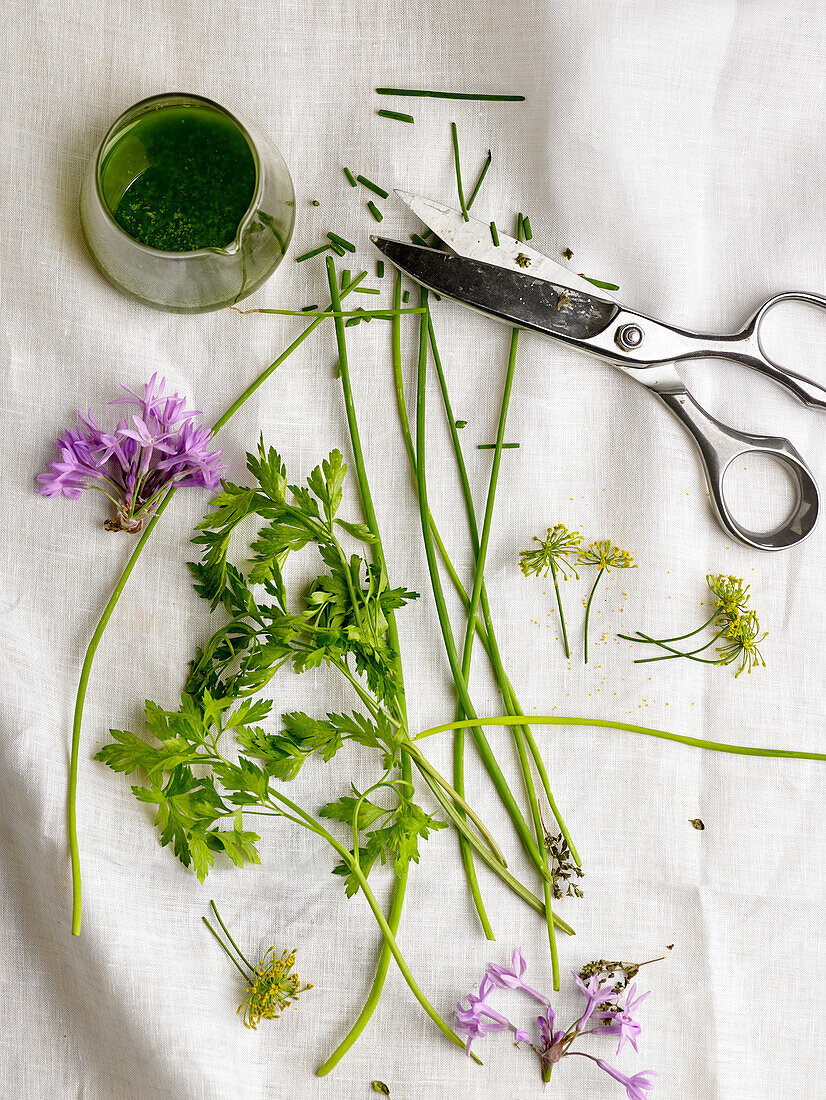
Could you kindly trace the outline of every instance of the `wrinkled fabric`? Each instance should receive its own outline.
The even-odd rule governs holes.
[[[733,331],[766,296],[789,288],[826,292],[825,12],[817,1],[532,0],[528,3],[211,0],[35,0],[6,7],[2,40],[2,352],[3,584],[0,593],[0,1094],[65,1100],[236,1100],[364,1097],[379,1078],[396,1098],[525,1100],[544,1095],[536,1056],[495,1034],[477,1043],[481,1069],[436,1033],[392,965],[381,1004],[362,1039],[329,1078],[313,1075],[359,1014],[379,950],[379,933],[362,897],[347,900],[324,842],[276,821],[262,823],[262,867],[217,866],[202,887],[158,842],[149,811],[132,798],[128,780],[91,759],[113,728],[140,730],[144,698],[174,707],[190,656],[214,626],[187,573],[191,528],[206,508],[207,492],[182,492],[161,519],[111,619],[92,672],[82,738],[78,811],[85,894],[82,937],[70,937],[70,883],[64,811],[73,700],[85,648],[134,542],[104,529],[105,499],[48,500],[36,495],[34,478],[54,456],[51,442],[76,416],[159,374],[213,421],[304,327],[300,319],[228,312],[176,317],[123,298],[97,272],[83,246],[77,213],[81,173],[111,121],[133,101],[170,89],[203,93],[264,128],[283,152],[297,187],[297,226],[288,259],[246,305],[291,308],[328,301],[323,258],[294,263],[331,229],[358,244],[338,268],[364,269],[389,302],[392,278],[375,279],[368,198],[384,211],[383,233],[403,238],[420,227],[400,204],[348,186],[342,165],[379,183],[455,202],[449,122],[457,121],[465,179],[473,182],[489,147],[494,161],[473,211],[507,231],[517,210],[530,215],[534,245],[553,257],[570,247],[573,270],[619,283],[627,305],[689,329]],[[526,713],[610,718],[719,741],[824,751],[824,524],[803,547],[768,556],[736,544],[715,524],[693,446],[676,421],[633,381],[570,348],[522,335],[504,451],[486,577],[505,665]],[[584,860],[583,899],[558,903],[578,935],[559,940],[563,976],[593,958],[668,959],[640,971],[639,1055],[587,1036],[580,1047],[632,1074],[656,1070],[655,1097],[736,1100],[826,1096],[826,1056],[809,990],[824,966],[823,765],[712,754],[614,729],[536,727],[558,801]],[[399,619],[412,728],[451,720],[455,704],[429,587],[415,500],[394,402],[388,323],[379,321],[347,330],[354,391],[392,581],[424,594]],[[443,829],[425,844],[411,874],[399,940],[415,977],[446,1016],[491,961],[505,965],[521,945],[532,986],[551,993],[546,934],[540,919],[480,867],[481,888],[497,941],[485,943],[469,898],[452,833]],[[331,328],[322,325],[231,420],[219,438],[235,482],[260,433],[282,453],[294,483],[336,446],[350,455]],[[506,328],[445,301],[434,303],[434,321],[480,517],[495,433],[510,336]],[[639,665],[617,631],[683,634],[707,616],[706,572],[743,576],[766,630],[766,667],[749,676],[686,661]],[[708,360],[685,371],[699,402],[741,430],[788,436],[826,485],[823,416],[747,369]],[[608,575],[592,609],[592,661],[582,666],[583,580],[563,584],[573,656],[563,659],[551,583],[520,575],[517,552],[558,521],[631,550],[639,568]],[[243,983],[200,922],[212,897],[247,954],[297,947],[300,977],[316,986],[283,1019],[246,1032],[235,1012]],[[429,395],[428,491],[436,520],[466,586],[473,580],[467,526],[436,384]],[[379,776],[373,760],[349,748],[328,765],[310,761],[289,792],[311,809]],[[777,471],[754,459],[731,472],[741,518],[757,524],[781,517],[791,491]],[[822,318],[785,308],[770,333],[782,362],[825,379]],[[273,682],[276,710],[341,711],[357,702],[330,673],[318,671]],[[467,793],[505,849],[513,871],[539,890],[493,789],[468,747]],[[583,1058],[556,1067],[551,1087],[557,1100],[617,1098],[622,1088]],[[525,94],[523,104],[377,99],[377,84]],[[479,714],[502,713],[481,651],[470,684]],[[530,1030],[532,1002],[517,991],[497,991],[496,1009]],[[506,732],[492,726],[488,735],[518,792],[517,762]],[[404,371],[412,403],[417,341],[412,320],[404,329]],[[553,1004],[561,1019],[574,1018],[580,996],[567,976]],[[449,734],[422,742],[432,760],[451,775]],[[378,106],[412,112],[414,127],[376,116]],[[375,889],[386,905],[391,879],[377,868]],[[351,483],[344,514],[360,519]],[[312,574],[308,556],[294,566],[296,580]],[[448,594],[456,632],[463,631],[458,602]]]

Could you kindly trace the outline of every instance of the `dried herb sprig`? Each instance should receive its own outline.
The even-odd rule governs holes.
[[[526,577],[531,575],[547,577],[550,571],[553,580],[566,658],[571,658],[564,615],[558,581],[558,572],[566,581],[569,576],[579,576],[572,561],[581,552],[582,536],[579,531],[569,531],[565,525],[558,524],[548,529],[544,539],[534,536],[534,542],[539,543],[538,548],[520,551],[520,569]]]
[[[215,903],[211,900],[210,905],[231,947],[220,936],[206,916],[201,919],[247,982],[245,993],[237,1011],[242,1016],[245,1027],[255,1030],[262,1019],[278,1019],[284,1009],[290,1007],[297,1008],[300,994],[314,988],[311,983],[302,984],[298,974],[293,971],[296,960],[296,949],[282,951],[280,956],[276,955],[274,946],[269,947],[259,962],[253,966],[241,952],[223,921]]]
[[[617,547],[609,540],[597,540],[586,549],[581,552],[577,564],[591,566],[597,568],[598,572],[587,601],[584,628],[584,662],[588,664],[588,632],[590,611],[593,597],[603,573],[615,569],[635,568],[636,566],[630,553]]]
[[[761,630],[757,614],[749,605],[749,586],[740,578],[722,574],[708,574],[705,580],[713,596],[714,611],[700,626],[683,635],[664,639],[656,639],[640,631],[633,636],[619,635],[622,639],[656,645],[667,652],[658,657],[637,659],[634,663],[651,663],[683,657],[697,662],[724,666],[739,663],[735,678],[745,671],[749,673],[756,667],[765,667],[766,663],[759,646],[768,635]],[[711,627],[716,632],[703,645],[688,651],[677,649],[671,643],[683,641],[694,636]],[[717,658],[711,658],[698,656],[717,644]]]

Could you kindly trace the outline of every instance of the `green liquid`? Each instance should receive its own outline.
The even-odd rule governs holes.
[[[133,238],[146,245],[163,251],[184,252],[210,247],[227,247],[235,238],[238,226],[250,206],[256,186],[256,165],[247,140],[232,120],[210,108],[186,106],[158,108],[138,120],[118,139],[103,161],[101,176],[104,199],[118,224]]]

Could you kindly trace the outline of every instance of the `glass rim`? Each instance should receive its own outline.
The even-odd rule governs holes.
[[[239,251],[241,238],[250,223],[261,198],[263,187],[258,150],[248,130],[233,113],[215,101],[196,93],[184,92],[166,92],[147,97],[134,103],[120,114],[111,125],[99,144],[95,159],[95,188],[97,197],[105,216],[113,227],[132,245],[153,256],[177,260],[219,255],[234,255]],[[245,140],[252,155],[255,171],[255,188],[249,205],[239,223],[232,241],[225,247],[211,246],[189,251],[168,251],[145,244],[125,231],[115,218],[103,195],[102,182],[102,167],[105,157],[112,148],[119,133],[133,117],[146,111],[174,105],[166,101],[182,101],[182,105],[204,106],[225,116],[235,125]]]

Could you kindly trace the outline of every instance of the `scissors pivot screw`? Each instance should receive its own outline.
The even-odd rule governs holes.
[[[620,327],[615,334],[615,341],[620,348],[627,351],[638,348],[643,343],[643,331],[638,325],[632,324],[628,324]]]

